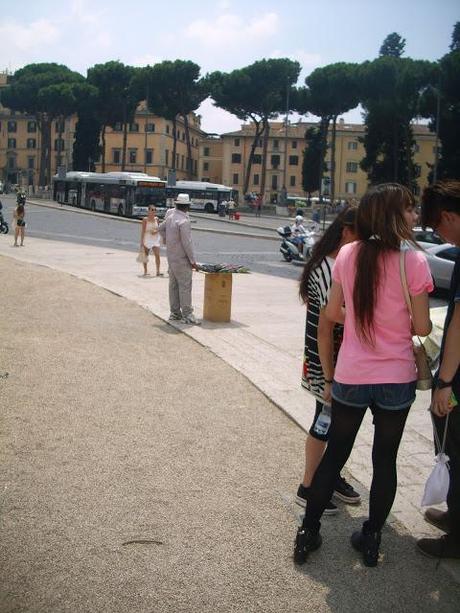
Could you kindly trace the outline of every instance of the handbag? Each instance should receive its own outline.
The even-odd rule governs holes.
[[[417,334],[415,343],[413,340],[413,350],[417,372],[417,383],[416,388],[419,390],[428,390],[432,388],[432,382],[433,380],[430,361],[426,349],[419,336]],[[400,273],[404,296],[411,319],[413,321],[413,312],[407,283],[407,279],[405,269],[405,251],[401,249],[400,256]]]
[[[440,443],[438,433],[435,425],[433,423],[434,435],[437,448],[439,452],[435,457],[435,465],[426,482],[422,499],[421,506],[427,506],[440,504],[446,501],[450,483],[449,466],[449,457],[444,453],[445,447],[448,424],[449,414],[446,415],[442,445]]]
[[[145,254],[145,252],[143,248],[141,248],[136,259],[137,262],[140,263],[144,264],[148,263],[149,259],[147,254]]]

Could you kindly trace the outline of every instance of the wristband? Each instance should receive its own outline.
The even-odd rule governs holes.
[[[451,387],[453,382],[452,380],[447,382],[440,378],[439,377],[436,383],[436,386],[438,389],[442,389],[446,388]]]

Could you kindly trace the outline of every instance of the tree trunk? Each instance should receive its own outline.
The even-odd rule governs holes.
[[[407,185],[411,191],[415,188],[414,181],[413,171],[412,156],[412,149],[411,145],[412,137],[410,126],[406,124],[405,135],[406,161],[407,169]]]
[[[262,131],[260,127],[262,122],[255,120],[253,117],[253,121],[255,125],[255,136],[251,146],[250,154],[246,169],[244,180],[243,191],[244,196],[248,191],[250,180],[250,175],[252,167],[254,153],[257,146],[257,143],[260,137]]]
[[[182,115],[184,123],[187,151],[186,167],[187,173],[188,178],[192,180],[193,178],[193,164],[191,147],[190,136],[190,131],[188,117],[185,113],[184,115]]]
[[[57,161],[57,165],[60,166],[62,165],[62,157],[63,147],[61,147],[62,137],[63,132],[62,127],[65,120],[63,115],[58,116],[58,144]]]
[[[320,126],[322,138],[321,143],[321,149],[319,171],[319,189],[318,189],[320,200],[322,196],[322,188],[324,169],[324,160],[326,152],[327,146],[327,142],[328,128],[330,120],[328,116],[321,118]]]
[[[106,128],[106,124],[102,124],[101,135],[101,139],[102,143],[101,148],[101,157],[102,161],[101,166],[101,172],[105,174],[105,164],[106,144],[106,140],[105,136]]]
[[[123,122],[123,134],[122,155],[122,159],[121,172],[125,171],[126,167],[126,163],[127,141],[127,134],[128,126],[127,122]]]
[[[176,162],[177,140],[177,121],[175,117],[172,121],[173,129],[173,144],[172,161],[171,168],[176,171]]]
[[[40,118],[41,145],[40,154],[40,162],[39,185],[43,187],[49,184],[51,173],[51,157],[50,153],[51,139],[51,120],[47,114],[43,113]]]
[[[398,182],[399,166],[398,162],[399,152],[399,143],[398,130],[398,126],[396,122],[394,122],[393,127],[393,182]]]
[[[336,149],[336,130],[337,114],[332,117],[332,128],[331,151],[331,177],[330,194],[331,202],[333,205],[335,198],[335,161],[336,155],[335,157]]]
[[[268,143],[270,128],[269,123],[267,118],[263,118],[263,147],[262,160],[261,183],[261,187],[262,205],[264,204],[265,200],[265,185],[266,181],[267,159]]]

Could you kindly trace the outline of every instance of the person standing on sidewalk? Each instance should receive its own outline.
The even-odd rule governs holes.
[[[262,203],[263,197],[262,199],[262,194],[258,194],[255,203],[255,210],[256,208],[255,216],[257,217],[261,217]]]
[[[318,422],[325,404],[330,408],[331,400],[331,387],[337,355],[343,337],[343,326],[332,322],[326,318],[325,311],[332,282],[331,272],[336,256],[343,245],[355,240],[356,207],[346,209],[336,218],[313,248],[312,255],[304,267],[299,284],[299,294],[307,308],[305,334],[305,346],[302,379],[302,384],[316,399],[316,408],[314,418],[305,443],[305,470],[303,480],[297,491],[296,502],[304,508],[307,504],[309,487],[326,448],[328,437],[328,429],[321,427]],[[361,497],[340,474],[333,491],[334,495],[344,502],[351,504],[359,504]],[[332,515],[338,512],[336,505],[329,500],[323,514]]]
[[[25,208],[23,204],[19,203],[16,208],[13,214],[14,226],[14,245],[15,247],[19,246],[18,243],[18,237],[20,240],[20,246],[24,246],[23,245],[24,241],[25,230],[26,224],[24,217],[25,217]]]
[[[415,397],[417,375],[412,342],[412,331],[421,336],[428,335],[431,329],[428,294],[433,288],[431,273],[425,256],[421,251],[404,248],[406,274],[413,314],[412,321],[405,301],[400,271],[401,248],[404,241],[414,244],[411,228],[406,218],[406,211],[414,207],[414,195],[404,186],[392,182],[371,187],[359,203],[356,224],[358,240],[342,247],[336,259],[332,274],[333,281],[326,313],[328,318],[344,325],[344,337],[338,356],[332,387],[332,416],[328,445],[311,483],[304,520],[297,533],[294,552],[294,563],[303,565],[309,553],[321,546],[320,519],[330,499],[340,471],[348,459],[367,408],[373,413],[374,435],[372,453],[373,475],[370,493],[369,518],[351,537],[351,546],[361,553],[365,566],[376,566],[378,562],[381,532],[393,503],[397,486],[396,458],[408,413]]]
[[[457,257],[451,280],[448,308],[441,347],[440,366],[434,380],[431,408],[434,424],[441,442],[448,416],[445,454],[449,456],[450,482],[447,500],[448,510],[444,512],[430,507],[425,513],[425,519],[447,533],[439,538],[422,538],[417,543],[418,549],[427,556],[437,558],[460,558],[460,405],[454,401],[460,402],[460,254]],[[429,226],[447,241],[460,247],[460,181],[440,181],[426,188],[422,197],[422,226]]]
[[[159,227],[160,236],[165,240],[169,271],[169,283],[170,321],[181,321],[185,323],[198,325],[202,322],[197,321],[193,313],[192,302],[192,269],[197,270],[191,234],[191,224],[187,212],[190,206],[190,198],[188,194],[178,194],[175,204],[176,208]]]
[[[149,205],[148,210],[148,215],[142,220],[141,229],[141,241],[140,249],[144,251],[144,261],[143,259],[144,276],[147,276],[147,270],[148,256],[151,250],[153,253],[155,258],[156,270],[156,276],[163,276],[160,271],[160,243],[159,224],[155,205]]]

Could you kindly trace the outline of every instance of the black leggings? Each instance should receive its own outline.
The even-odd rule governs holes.
[[[310,489],[304,522],[304,527],[317,531],[320,526],[320,519],[332,495],[336,481],[352,450],[355,439],[367,409],[346,405],[332,399],[332,421],[329,433],[329,443],[321,462],[316,471]],[[382,409],[375,406],[371,408],[373,414],[374,434],[372,453],[373,475],[370,493],[369,516],[369,528],[374,531],[381,530],[391,509],[396,492],[397,482],[396,458],[409,409],[393,410]]]

